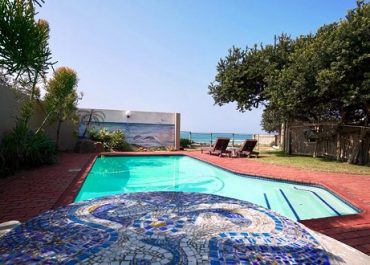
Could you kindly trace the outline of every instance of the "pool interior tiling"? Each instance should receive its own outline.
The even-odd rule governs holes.
[[[219,195],[251,202],[275,211],[294,220],[303,220],[335,216],[340,216],[358,213],[358,210],[342,200],[327,190],[316,186],[310,186],[297,183],[286,182],[248,176],[233,173],[187,156],[102,156],[96,160],[75,200],[78,201],[110,195],[126,193],[156,191],[173,191],[196,192]]]

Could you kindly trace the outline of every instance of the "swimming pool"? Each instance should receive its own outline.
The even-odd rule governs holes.
[[[327,190],[319,187],[279,181],[236,174],[190,157],[179,155],[173,156],[110,156],[97,158],[75,200],[78,201],[116,194],[155,191],[176,191],[205,193],[219,195],[251,202],[266,207],[294,220],[300,220],[352,214],[360,212]]]

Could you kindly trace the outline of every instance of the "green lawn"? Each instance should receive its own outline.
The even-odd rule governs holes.
[[[306,169],[308,170],[330,172],[335,172],[355,174],[370,175],[370,166],[361,166],[320,158],[316,158],[305,156],[290,155],[286,155],[281,151],[260,151],[261,157],[257,160],[259,161],[272,164],[288,166]]]

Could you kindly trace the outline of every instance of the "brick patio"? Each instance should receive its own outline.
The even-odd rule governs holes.
[[[308,227],[346,243],[365,253],[370,255],[370,176],[317,172],[288,167],[279,166],[263,163],[258,159],[232,158],[211,156],[197,152],[172,152],[169,154],[185,154],[214,164],[239,173],[312,183],[320,184],[329,188],[363,210],[362,214],[342,217],[334,217],[302,221]],[[94,155],[66,153],[60,155],[58,164],[20,172],[9,178],[0,180],[0,222],[14,219],[24,221],[45,211],[72,202],[88,171],[94,160]],[[127,153],[136,155],[141,153]],[[140,154],[152,154],[148,152]]]
[[[90,154],[83,154],[63,153],[58,158],[58,163],[51,165],[25,171],[21,171],[12,176],[5,179],[0,179],[0,222],[11,220],[15,220],[24,221],[41,213],[47,210],[52,209],[59,199],[70,185],[76,178],[84,166],[87,166],[94,156]]]

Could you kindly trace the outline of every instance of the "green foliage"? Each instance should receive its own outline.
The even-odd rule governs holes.
[[[51,61],[51,52],[49,46],[49,24],[44,20],[35,18],[37,14],[35,6],[41,6],[44,0],[1,0],[0,5],[0,82],[13,86],[27,96],[27,101],[20,102],[25,105],[28,110],[22,113],[22,118],[28,123],[33,113],[33,108],[28,108],[34,103],[35,99],[39,99],[40,95],[40,88],[36,85],[45,79],[49,67],[55,63]]]
[[[180,145],[182,148],[186,148],[190,147],[190,146],[192,143],[193,142],[189,139],[185,138],[181,138],[180,141]]]
[[[209,85],[209,93],[214,99],[216,104],[221,105],[232,102],[237,102],[237,109],[241,111],[250,110],[254,107],[259,107],[260,104],[264,104],[268,99],[268,95],[266,90],[268,85],[267,81],[270,74],[285,67],[288,55],[292,48],[292,41],[289,36],[283,34],[275,40],[275,45],[260,46],[260,48],[256,45],[252,48],[247,48],[243,50],[239,48],[232,47],[225,59],[221,59],[217,66],[217,74],[214,82]]]
[[[26,124],[23,120],[18,120],[15,128],[10,132],[4,135],[0,148],[1,158],[3,166],[1,170],[3,175],[10,173],[20,168],[39,166],[45,164],[50,164],[56,162],[56,148],[54,143],[46,134],[41,131],[36,133],[28,129]]]
[[[55,122],[58,121],[64,121],[73,117],[74,118],[76,117],[77,103],[78,99],[78,95],[76,90],[78,82],[77,75],[75,71],[67,67],[59,67],[54,73],[53,77],[48,81],[46,90],[46,94],[44,99],[47,112],[51,114],[50,120]]]
[[[87,134],[89,138],[90,139],[94,141],[98,141],[100,140],[99,135],[99,131],[95,128],[94,127],[89,129],[88,128]]]
[[[262,115],[261,125],[263,129],[264,130],[269,133],[276,132],[280,132],[281,130],[281,125],[283,121],[280,114],[279,114],[278,110],[274,109],[269,106],[267,106],[264,111]]]
[[[36,21],[35,17],[36,15],[35,4],[40,6],[42,1],[20,0],[1,0],[0,5],[0,67],[4,70],[6,74],[15,77],[15,79],[24,78],[23,82],[31,84],[32,90],[31,95],[34,95],[37,81],[40,76],[45,78],[48,68],[53,64],[51,61],[51,52],[48,44],[49,36],[49,28],[48,24],[45,20],[41,20]]]
[[[88,134],[90,139],[95,141],[99,141],[103,143],[104,149],[107,151],[131,151],[132,147],[127,142],[125,138],[125,136],[122,130],[115,130],[111,132],[105,128],[100,129],[99,131],[94,128],[88,130]]]
[[[57,134],[56,143],[58,147],[59,142],[59,138],[60,130],[62,122],[68,120],[77,121],[77,117],[76,113],[77,107],[77,103],[79,98],[76,89],[78,81],[76,72],[72,69],[65,67],[60,67],[54,72],[54,76],[48,82],[46,90],[46,94],[44,100],[47,112],[51,122],[57,123]]]
[[[112,132],[111,133],[111,139],[110,148],[111,150],[124,151],[131,151],[130,145],[127,142],[125,138],[125,136],[122,130],[116,130]]]
[[[368,126],[370,117],[370,41],[369,37],[370,21],[370,4],[359,0],[357,8],[349,11],[345,19],[335,23],[321,27],[315,34],[303,35],[293,39],[284,34],[275,40],[274,45],[261,46],[243,50],[233,47],[227,56],[218,63],[215,81],[209,85],[209,93],[214,99],[215,103],[221,105],[231,102],[237,102],[237,109],[241,111],[249,110],[262,104],[266,106],[263,116],[262,126],[268,131],[272,131],[277,127],[276,123],[285,120],[294,120],[314,122],[329,121],[337,121],[349,124],[363,125]]]

